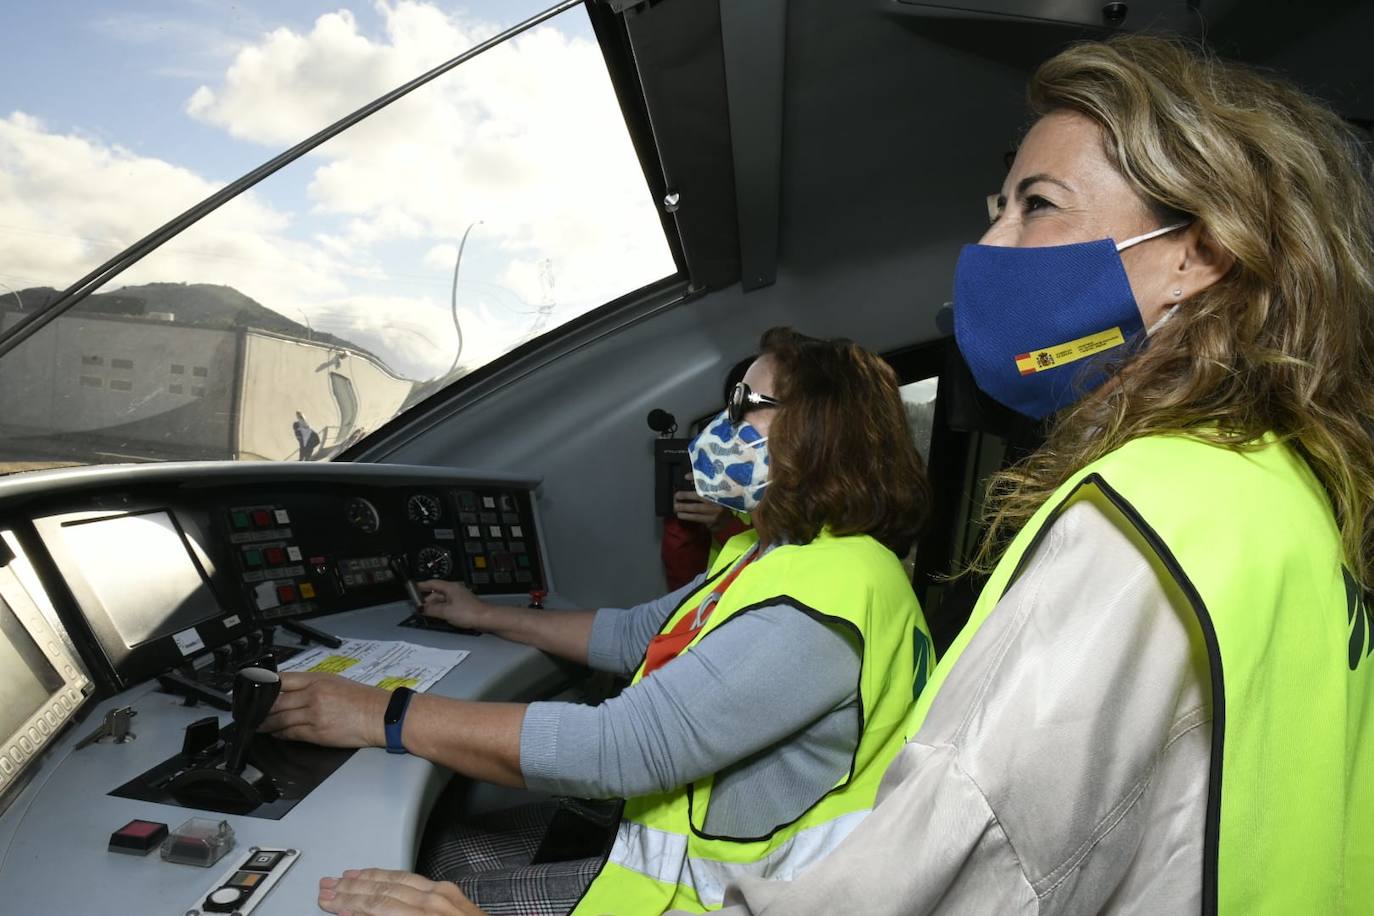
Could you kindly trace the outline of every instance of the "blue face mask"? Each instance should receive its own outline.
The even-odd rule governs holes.
[[[956,341],[979,387],[1001,403],[1026,416],[1040,420],[1068,406],[1103,383],[1113,370],[1141,345],[1146,333],[1119,252],[1187,225],[1185,221],[1116,244],[1110,239],[1059,246],[1023,248],[972,244],[964,246],[956,268],[954,310]]]
[[[688,444],[688,452],[692,465],[695,489],[700,496],[737,511],[750,512],[759,506],[768,482],[769,464],[767,438],[745,419],[736,426],[731,424],[726,410],[714,419]]]

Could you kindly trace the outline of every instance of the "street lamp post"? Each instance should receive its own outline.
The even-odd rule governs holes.
[[[307,331],[307,341],[309,342],[313,341],[313,328],[306,312],[303,307],[297,305],[297,311],[302,315]]]
[[[458,311],[457,294],[459,271],[464,250],[469,234],[475,226],[482,224],[483,220],[475,220],[467,226],[460,241],[455,262],[452,286],[451,301],[452,316],[457,337],[457,344],[452,364],[449,373],[451,374],[457,370],[464,344],[464,340]]]

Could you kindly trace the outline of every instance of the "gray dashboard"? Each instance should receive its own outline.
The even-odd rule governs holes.
[[[96,686],[75,721],[51,742],[0,800],[0,908],[7,913],[187,912],[220,871],[109,852],[110,833],[135,818],[177,826],[192,815],[224,818],[235,828],[238,846],[294,847],[301,859],[270,892],[256,914],[314,912],[318,878],[356,866],[411,867],[429,810],[451,774],[419,759],[374,749],[359,750],[279,820],[213,813],[108,794],[179,750],[187,724],[211,714],[228,724],[229,714],[159,689],[163,669],[195,673],[239,661],[244,647],[292,639],[276,624],[302,620],[332,636],[409,642],[470,652],[431,692],[466,699],[526,701],[549,696],[566,686],[574,672],[540,652],[493,637],[399,627],[410,614],[398,577],[419,578],[414,561],[420,549],[445,546],[455,562],[443,577],[463,581],[495,602],[526,604],[532,592],[552,592],[535,500],[538,482],[518,475],[396,466],[197,463],[49,472],[0,481],[0,528],[6,532],[6,558],[43,614],[87,667]],[[175,634],[143,621],[133,641],[117,619],[140,578],[189,568],[200,576],[187,587],[205,592],[176,606]],[[76,746],[109,709],[134,706],[133,741]],[[92,520],[125,519],[113,538],[63,537],[62,527]],[[153,520],[157,531],[147,557],[125,545],[133,526]],[[274,603],[255,600],[289,579],[299,600],[309,584],[311,599]],[[376,516],[357,527],[346,510],[355,499],[366,499]],[[137,571],[100,572],[111,563],[147,567]],[[369,557],[388,558],[384,566],[353,563]],[[268,563],[267,550],[280,551],[280,562]],[[547,607],[563,604],[556,594],[548,594]],[[426,495],[416,517],[413,496]]]

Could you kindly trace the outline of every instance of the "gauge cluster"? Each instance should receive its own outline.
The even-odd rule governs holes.
[[[477,594],[519,594],[547,588],[537,539],[531,494],[526,486],[472,484],[445,486],[356,487],[344,494],[299,488],[279,493],[254,493],[252,502],[229,503],[221,513],[235,557],[237,572],[248,606],[261,619],[308,617],[405,598],[404,580],[444,579],[463,582]]]

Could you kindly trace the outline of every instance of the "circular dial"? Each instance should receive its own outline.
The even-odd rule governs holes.
[[[407,515],[410,520],[421,525],[431,526],[437,523],[442,515],[441,503],[437,497],[427,494],[416,494],[409,497],[407,501]]]
[[[367,500],[359,497],[353,497],[347,502],[345,510],[346,519],[351,526],[366,533],[374,533],[380,528],[380,516],[374,505]]]
[[[427,578],[449,578],[452,574],[454,565],[452,554],[445,548],[435,545],[423,548],[417,553],[415,560],[415,570],[417,575]]]

